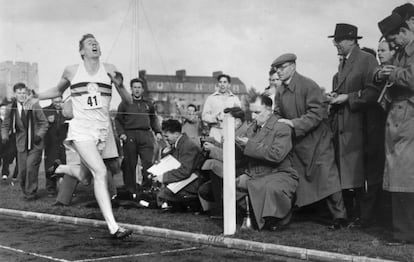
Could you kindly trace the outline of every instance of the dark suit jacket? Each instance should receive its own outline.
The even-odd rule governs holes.
[[[45,155],[54,155],[50,157],[56,159],[58,154],[59,148],[63,146],[63,142],[66,137],[68,125],[65,122],[66,118],[62,114],[62,112],[58,113],[58,111],[52,104],[42,109],[48,121],[49,125],[44,141],[45,145]]]
[[[163,175],[163,183],[168,184],[173,182],[177,182],[185,179],[189,177],[195,170],[198,158],[201,150],[185,133],[179,140],[176,148],[174,148],[171,154],[174,157],[181,163],[181,166],[177,169],[172,170],[167,172]]]
[[[46,133],[48,127],[48,123],[42,109],[38,103],[36,103],[33,106],[32,114],[33,112],[34,134],[42,138],[42,141]],[[17,111],[17,108],[15,108],[16,118],[16,145],[18,152],[25,152],[27,149],[26,144],[27,134],[27,130],[25,125],[22,121]],[[17,104],[13,103],[7,106],[6,109],[5,119],[1,129],[2,137],[6,137],[8,138],[13,129],[12,109]],[[33,149],[39,150],[43,150],[43,141],[34,145]]]

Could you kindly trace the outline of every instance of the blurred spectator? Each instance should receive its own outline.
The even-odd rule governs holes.
[[[161,131],[154,107],[153,103],[148,99],[143,97],[144,91],[144,80],[136,78],[130,81],[130,85],[132,94],[132,103],[121,102],[118,108],[118,112],[115,119],[116,123],[116,129],[119,137],[123,142],[124,157],[122,167],[124,183],[128,191],[132,194],[136,194],[137,190],[136,171],[138,156],[140,157],[142,166],[142,187],[148,190],[151,186],[151,181],[148,177],[147,169],[152,165],[154,157],[154,147],[155,149],[154,132],[158,140],[162,139]]]
[[[298,177],[297,173],[293,168],[291,161],[290,152],[292,148],[292,129],[286,124],[278,121],[272,110],[272,100],[267,96],[263,95],[257,98],[257,102],[251,105],[251,109],[255,123],[250,125],[245,137],[236,136],[236,141],[244,147],[244,154],[247,158],[248,166],[247,172],[241,175],[236,179],[236,183],[238,191],[237,197],[238,201],[241,205],[245,204],[245,195],[248,194],[256,223],[259,229],[274,231],[284,228],[290,221],[292,208],[294,197],[298,183]]]
[[[2,179],[5,180],[9,177],[9,165],[14,161],[12,160],[16,159],[16,162],[12,178],[13,180],[17,179],[18,172],[17,157],[17,153],[16,142],[15,133],[11,133],[9,136],[9,139],[7,143],[2,143],[0,153],[2,167],[1,171]],[[4,122],[6,111],[6,105],[4,104],[0,106],[0,129],[1,127],[3,122]],[[1,135],[0,137],[0,142],[1,140]]]
[[[224,116],[223,109],[230,107],[241,107],[241,103],[238,97],[230,91],[231,81],[230,76],[222,74],[217,77],[218,85],[218,90],[211,95],[207,97],[203,108],[202,117],[202,121],[206,122],[210,126],[210,131],[209,136],[213,137],[216,141],[221,142],[222,138],[222,124]]]
[[[182,115],[180,111],[180,115],[182,120],[182,132],[186,134],[195,144],[198,144],[198,140],[200,135],[199,133],[200,129],[200,119],[195,105],[190,103],[187,107],[187,111],[182,113]]]
[[[20,178],[20,184],[24,195],[24,199],[29,201],[37,199],[38,179],[38,173],[43,147],[43,139],[48,127],[48,123],[43,111],[38,103],[34,104],[32,109],[27,111],[27,110],[23,108],[23,103],[26,101],[29,90],[24,83],[17,83],[12,87],[16,97],[16,102],[7,106],[4,123],[1,130],[3,143],[4,145],[9,139],[11,133],[16,133],[16,145],[18,153],[17,158],[19,178]]]
[[[65,164],[66,162],[65,148],[63,142],[66,137],[68,125],[65,122],[65,118],[62,114],[62,97],[59,97],[52,99],[52,104],[42,109],[49,123],[49,127],[45,136],[44,145],[45,143],[44,154],[44,165],[46,171],[53,166],[55,162]],[[57,184],[56,178],[50,178],[50,172],[46,172],[46,191],[50,197],[54,197],[57,193],[56,182]]]
[[[271,69],[269,72],[269,86],[265,88],[264,93],[265,95],[269,96],[272,100],[273,104],[273,108],[271,109],[274,109],[275,103],[275,96],[277,89],[281,87],[282,85],[282,81],[280,80],[278,75],[276,71],[272,68]]]

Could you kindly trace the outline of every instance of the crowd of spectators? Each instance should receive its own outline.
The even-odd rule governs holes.
[[[209,215],[213,218],[221,218],[223,211],[223,133],[223,120],[226,113],[235,119],[236,196],[239,216],[244,217],[249,209],[255,229],[275,231],[285,229],[296,211],[324,201],[331,218],[330,229],[334,230],[346,227],[366,228],[380,222],[382,213],[391,213],[392,220],[383,222],[392,228],[394,240],[400,242],[414,242],[414,179],[412,171],[414,108],[413,104],[414,32],[414,5],[405,4],[394,9],[392,14],[377,24],[383,36],[378,45],[378,63],[373,50],[358,47],[358,28],[350,24],[337,24],[332,39],[339,56],[338,72],[333,76],[332,92],[326,94],[315,81],[296,71],[297,56],[292,53],[281,54],[270,64],[269,85],[262,94],[254,98],[248,109],[253,120],[248,122],[246,112],[242,110],[239,98],[230,91],[231,76],[224,74],[217,77],[217,90],[207,98],[200,113],[193,104],[188,104],[185,110],[180,110],[178,119],[167,119],[160,123],[151,100],[144,96],[145,80],[137,78],[130,81],[132,102],[123,101],[119,106],[109,135],[117,141],[117,155],[103,155],[108,172],[108,181],[113,201],[121,198],[111,177],[121,172],[128,199],[141,203],[143,194],[152,195],[156,206],[166,212],[192,212]],[[63,114],[63,102],[61,97],[54,99],[51,105],[42,109],[38,106],[26,111],[22,105],[31,91],[23,84],[18,82],[14,87],[15,99],[12,103],[2,106],[0,111],[2,142],[1,152],[3,181],[9,178],[9,165],[17,155],[14,179],[18,176],[25,201],[35,200],[38,186],[38,172],[43,149],[46,174],[46,189],[49,197],[56,197],[55,205],[69,205],[78,180],[70,176],[63,176],[63,180],[58,179],[68,165],[80,167],[80,161],[74,152],[64,146],[69,116]],[[181,165],[155,177],[146,170],[167,155],[172,155]],[[188,179],[193,175],[197,177],[176,191],[167,186]],[[208,137],[201,133],[203,123],[209,127]],[[142,177],[137,181],[137,172]],[[87,184],[91,181],[80,181]]]

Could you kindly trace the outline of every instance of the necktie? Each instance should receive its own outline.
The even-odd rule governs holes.
[[[24,125],[26,125],[26,115],[23,105],[23,103],[21,103],[22,108],[21,109],[21,119]]]
[[[343,70],[345,66],[347,58],[345,57],[343,57],[341,66],[341,70]]]

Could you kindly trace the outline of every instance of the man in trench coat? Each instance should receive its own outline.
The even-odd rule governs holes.
[[[357,27],[347,24],[336,24],[335,34],[331,36],[341,58],[339,69],[333,80],[333,92],[328,96],[331,106],[330,114],[334,139],[336,158],[341,180],[341,185],[344,192],[345,204],[350,217],[354,220],[354,224],[364,227],[369,226],[372,221],[373,208],[379,192],[383,174],[384,160],[384,124],[385,118],[384,113],[380,105],[376,103],[380,90],[372,84],[372,75],[378,64],[373,55],[360,50],[357,40],[361,38],[357,33]]]
[[[333,223],[330,228],[337,229],[346,226],[347,222],[347,216],[342,196],[338,170],[334,160],[334,152],[333,145],[331,140],[332,136],[330,129],[327,123],[327,111],[324,101],[325,101],[322,90],[314,81],[299,74],[296,70],[296,55],[287,53],[280,56],[272,63],[272,67],[278,74],[280,79],[283,83],[276,93],[275,98],[275,107],[274,112],[281,122],[287,123],[293,130],[294,134],[293,165],[299,175],[299,181],[296,205],[300,207],[305,206],[326,198],[328,205],[333,217]]]
[[[413,159],[414,151],[414,41],[414,34],[407,25],[406,20],[414,16],[414,8],[412,7],[407,16],[403,18],[394,13],[378,23],[381,32],[386,39],[391,45],[399,47],[393,65],[383,66],[374,76],[375,82],[380,84],[386,81],[394,84],[388,88],[387,94],[391,101],[390,109],[387,117],[386,126],[385,146],[386,158],[384,173],[383,186],[384,190],[391,192],[392,206],[392,216],[393,238],[399,242],[414,242],[414,171],[414,163]]]
[[[236,142],[244,147],[244,154],[247,158],[248,166],[247,172],[239,176],[236,180],[238,191],[237,198],[239,203],[243,205],[245,195],[248,194],[254,215],[258,228],[273,231],[279,230],[286,226],[290,219],[293,202],[294,197],[298,183],[298,177],[297,172],[293,169],[290,154],[292,147],[291,128],[287,125],[277,121],[277,117],[272,114],[272,99],[265,95],[261,95],[251,107],[255,123],[249,126],[246,137],[236,137]]]

